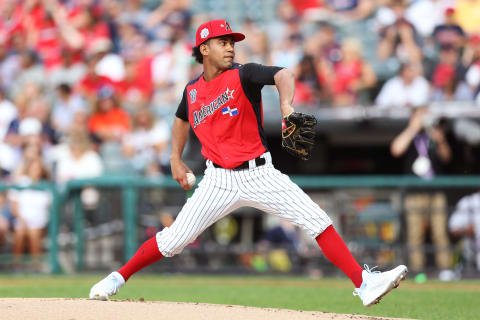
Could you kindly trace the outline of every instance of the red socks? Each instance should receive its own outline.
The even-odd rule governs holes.
[[[147,266],[159,260],[163,257],[158,248],[156,237],[154,237],[143,243],[143,244],[137,251],[131,259],[121,268],[118,271],[123,277],[126,282],[130,277],[132,275]]]
[[[338,234],[332,224],[322,233],[315,239],[329,261],[333,263],[343,271],[351,280],[354,284],[356,288],[359,288],[362,282],[362,272],[363,270],[352,255],[342,239]]]
[[[329,261],[333,263],[343,271],[351,280],[358,289],[362,282],[362,272],[363,270],[356,261],[342,239],[341,238],[336,231],[333,226],[330,226],[315,239]],[[163,257],[158,248],[156,237],[153,237],[145,242],[137,251],[133,257],[120,269],[118,271],[126,281],[135,273],[147,266],[159,260]]]

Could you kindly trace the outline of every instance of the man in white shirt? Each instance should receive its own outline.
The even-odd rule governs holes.
[[[454,235],[464,237],[465,241],[464,244],[468,247],[465,247],[466,251],[467,259],[469,258],[475,260],[477,268],[480,271],[480,192],[476,192],[460,199],[456,206],[455,210],[449,219],[448,226],[450,232]]]
[[[430,86],[428,82],[419,72],[420,67],[417,66],[411,63],[407,63],[402,65],[397,76],[388,80],[384,85],[376,99],[376,104],[378,108],[401,107],[415,107],[424,105],[428,102],[430,91]]]

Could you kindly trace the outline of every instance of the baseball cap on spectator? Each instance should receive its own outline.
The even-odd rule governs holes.
[[[20,122],[18,131],[21,136],[36,135],[41,133],[42,129],[42,125],[40,121],[38,119],[34,118],[25,118]]]
[[[108,85],[104,85],[97,91],[97,95],[99,99],[107,99],[113,97],[115,92],[113,87]]]
[[[241,33],[232,32],[230,25],[226,20],[218,19],[220,20],[212,20],[205,23],[199,26],[196,32],[196,45],[197,47],[206,41],[212,38],[228,35],[232,35],[235,42],[241,41],[245,39],[245,35]]]
[[[447,16],[451,16],[455,14],[455,9],[451,7],[448,7],[445,11],[445,15]]]

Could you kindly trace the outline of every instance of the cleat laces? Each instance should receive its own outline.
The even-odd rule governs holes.
[[[375,266],[371,268],[366,264],[364,264],[364,269],[367,273],[372,274],[379,274],[382,272],[378,270],[374,270],[379,266]],[[353,292],[353,296],[360,296],[361,288],[355,288]]]

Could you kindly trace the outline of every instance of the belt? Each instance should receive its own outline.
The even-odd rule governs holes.
[[[240,170],[249,169],[249,161],[246,161],[244,162],[238,166],[230,169],[231,170],[237,171]],[[258,157],[254,159],[257,168],[258,167],[264,165],[265,165],[266,161],[265,158]],[[213,162],[212,161],[213,166],[217,168],[224,168],[219,165]]]

